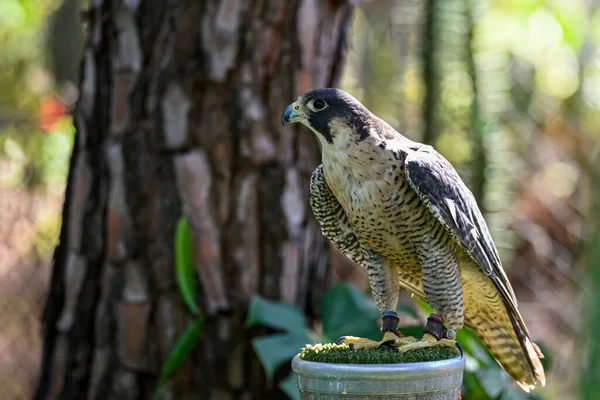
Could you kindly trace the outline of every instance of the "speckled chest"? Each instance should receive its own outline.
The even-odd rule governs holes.
[[[384,257],[392,259],[407,269],[420,269],[417,257],[417,248],[422,238],[423,230],[429,229],[434,220],[407,181],[404,170],[404,161],[402,157],[387,157],[380,155],[365,157],[361,162],[349,163],[335,156],[323,156],[323,167],[326,181],[347,215],[359,240]]]

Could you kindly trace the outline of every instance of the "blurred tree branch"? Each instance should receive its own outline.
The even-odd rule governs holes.
[[[423,108],[423,121],[424,125],[423,136],[423,142],[427,144],[433,144],[439,134],[438,129],[438,111],[440,100],[440,76],[436,60],[436,55],[439,50],[436,36],[437,26],[437,13],[436,0],[427,0],[425,4],[422,42],[423,76],[424,83],[426,87]]]
[[[466,52],[468,71],[472,81],[472,97],[470,117],[471,135],[473,142],[473,151],[471,163],[471,189],[478,203],[482,206],[485,192],[485,173],[487,166],[487,158],[484,143],[485,127],[481,115],[479,101],[479,91],[477,67],[475,63],[473,46],[474,30],[474,16],[476,4],[473,0],[465,0],[465,5],[466,19],[468,26],[468,30]]]

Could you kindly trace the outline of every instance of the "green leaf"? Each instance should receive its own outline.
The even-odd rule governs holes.
[[[280,389],[287,394],[288,397],[292,400],[300,400],[299,390],[296,385],[296,380],[294,372],[290,372],[279,384]]]
[[[500,399],[503,400],[543,400],[540,396],[531,393],[527,394],[519,388],[513,387],[508,387],[502,395]]]
[[[283,364],[290,361],[296,354],[300,353],[301,349],[307,344],[312,344],[318,342],[317,338],[305,328],[294,332],[280,333],[256,338],[251,341],[252,346],[258,357],[266,373],[268,381],[270,382],[276,369]]]
[[[543,341],[535,339],[534,341],[538,346],[544,355],[544,358],[540,360],[545,371],[549,371],[552,367],[554,362],[554,355],[551,351],[549,347],[547,347],[545,343]]]
[[[307,324],[305,316],[295,307],[287,303],[271,301],[259,296],[254,296],[251,300],[248,312],[248,316],[246,322],[246,327],[251,327],[259,325],[267,326],[276,329],[290,331],[307,330]]]
[[[491,367],[497,365],[493,357],[472,329],[465,327],[458,331],[456,340],[460,343],[464,351],[476,359],[481,366]]]
[[[193,261],[192,242],[189,223],[186,217],[181,217],[178,222],[176,230],[175,243],[175,262],[176,278],[180,294],[190,310],[196,316],[200,315],[200,311],[195,299],[196,289],[194,273]]]
[[[350,335],[369,338],[375,340],[381,340],[381,333],[379,329],[380,313],[372,299],[360,291],[354,286],[348,283],[343,282],[334,286],[327,291],[324,296],[322,306],[322,322],[324,334],[327,338],[334,340],[341,336]]]
[[[428,315],[432,313],[433,311],[430,305],[421,299],[415,296],[414,295],[413,299],[422,310]]]
[[[463,399],[489,400],[489,398],[475,373],[467,370],[465,370],[463,376],[463,380],[461,388]]]
[[[184,362],[185,362],[195,348],[203,334],[204,320],[202,319],[198,319],[188,326],[186,330],[180,335],[164,365],[160,377],[160,385],[164,385],[173,374],[180,366]]]
[[[490,367],[477,371],[475,374],[479,380],[480,383],[485,390],[485,391],[490,398],[497,398],[509,387],[510,383],[510,379],[504,371],[498,367]]]

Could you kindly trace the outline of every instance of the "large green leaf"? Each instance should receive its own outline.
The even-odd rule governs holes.
[[[461,388],[462,396],[463,399],[476,400],[489,400],[489,397],[482,386],[475,372],[465,370],[463,376],[463,380]]]
[[[472,356],[478,361],[480,366],[495,366],[497,365],[492,355],[478,337],[473,330],[467,327],[464,327],[458,331],[456,340],[462,347],[465,352]]]
[[[490,367],[478,370],[475,374],[479,380],[480,383],[489,397],[494,399],[499,397],[510,385],[510,379],[506,373],[499,367]]]
[[[380,313],[372,299],[360,291],[354,286],[348,283],[343,282],[336,285],[327,291],[324,296],[322,306],[322,321],[324,336],[329,340],[336,340],[339,336],[350,335],[369,338],[378,341],[381,337],[379,326]]]
[[[181,295],[191,312],[196,315],[200,315],[200,311],[195,298],[196,290],[196,286],[194,274],[193,259],[192,242],[189,223],[185,217],[181,217],[178,222],[176,230],[175,241],[175,262],[176,278],[179,290]]]
[[[289,361],[307,344],[313,344],[318,342],[318,338],[313,335],[305,328],[297,331],[282,333],[259,337],[252,340],[251,343],[266,373],[268,381],[271,381],[275,370],[281,365]]]
[[[522,389],[511,386],[506,389],[500,398],[500,400],[542,400],[542,397],[532,393],[527,394]]]
[[[160,385],[164,385],[182,363],[186,361],[192,352],[196,347],[203,334],[204,323],[203,319],[198,319],[188,326],[186,330],[180,335],[173,348],[162,369],[160,377]]]
[[[290,372],[279,384],[280,389],[286,393],[288,397],[292,400],[299,400],[300,398],[299,391],[296,385],[296,378],[294,373]]]
[[[296,308],[289,304],[281,302],[271,301],[255,295],[251,300],[248,312],[248,316],[246,322],[246,327],[251,327],[259,325],[264,325],[276,329],[291,331],[306,330],[307,324],[305,316]]]

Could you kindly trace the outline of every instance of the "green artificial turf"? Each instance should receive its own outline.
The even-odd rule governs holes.
[[[350,350],[348,345],[326,344],[317,344],[315,345],[308,345],[302,349],[299,357],[303,360],[309,361],[329,363],[348,364],[386,364],[437,361],[453,358],[461,355],[458,350],[447,347],[437,347],[418,349],[404,353],[395,352],[390,349],[374,349]]]

